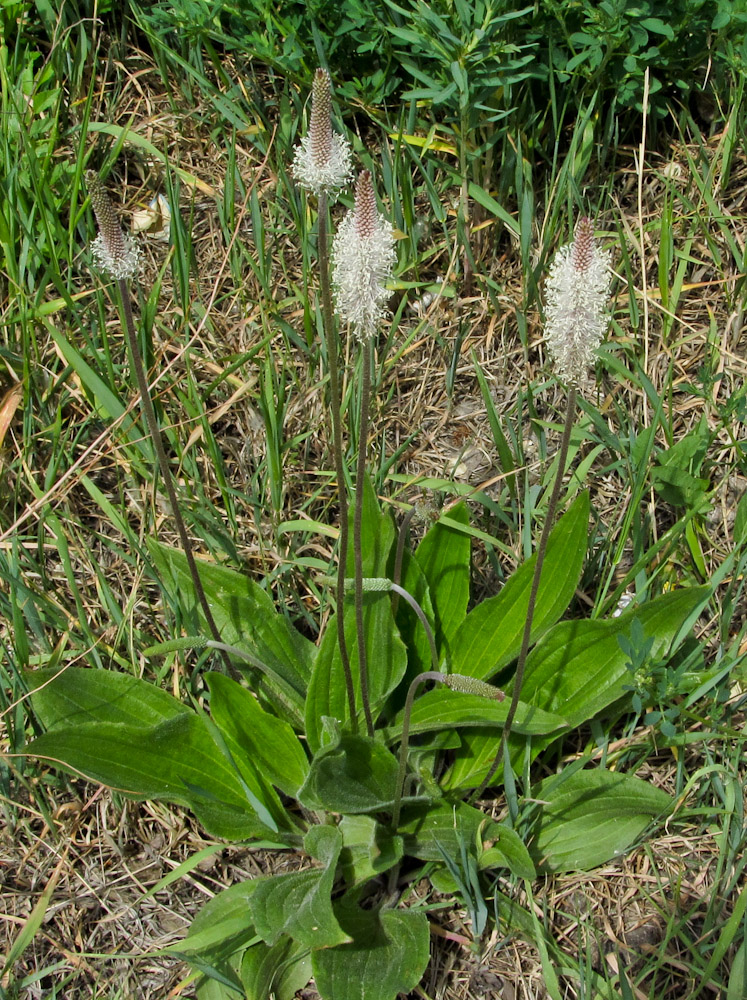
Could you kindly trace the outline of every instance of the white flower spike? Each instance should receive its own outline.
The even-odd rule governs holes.
[[[607,308],[610,280],[610,252],[599,249],[594,242],[592,221],[584,216],[577,224],[573,242],[558,251],[551,266],[546,285],[546,317],[545,340],[557,374],[567,385],[579,388],[583,386],[596,349],[603,338],[608,322]]]
[[[392,226],[378,211],[370,171],[361,171],[356,184],[355,208],[346,215],[339,227],[333,243],[333,282],[336,310],[341,319],[351,325],[354,335],[362,342],[374,336],[379,323],[386,313],[386,303],[391,294],[386,287],[396,260],[395,244]]]

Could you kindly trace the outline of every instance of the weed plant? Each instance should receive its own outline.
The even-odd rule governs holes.
[[[733,899],[743,867],[739,739],[731,688],[744,629],[730,624],[742,600],[745,505],[738,506],[732,542],[714,565],[705,547],[717,448],[743,458],[736,433],[745,395],[719,396],[718,331],[710,331],[711,354],[695,385],[678,383],[673,365],[660,383],[632,339],[649,348],[651,300],[662,304],[664,345],[689,336],[675,320],[697,245],[708,246],[733,312],[741,301],[745,254],[716,195],[733,162],[727,139],[714,160],[704,141],[688,150],[696,187],[685,192],[664,176],[665,213],[639,222],[640,253],[656,232],[659,256],[646,276],[660,297],[611,301],[616,348],[602,347],[599,364],[610,393],[606,408],[580,391],[580,366],[564,367],[560,418],[540,410],[538,387],[507,373],[516,408],[501,412],[476,358],[475,376],[489,420],[502,493],[464,487],[479,509],[461,499],[447,467],[425,484],[448,500],[414,545],[409,539],[410,477],[396,472],[398,451],[372,445],[367,384],[378,407],[406,350],[431,322],[426,314],[410,333],[391,291],[445,296],[449,282],[407,278],[433,272],[427,235],[415,236],[414,183],[432,208],[431,235],[449,219],[441,204],[450,183],[400,127],[398,145],[364,161],[387,194],[381,203],[403,231],[395,276],[374,268],[360,292],[381,290],[369,329],[338,297],[338,322],[331,317],[325,240],[345,225],[322,188],[300,195],[288,148],[273,161],[285,197],[271,207],[237,167],[235,132],[220,215],[233,281],[249,266],[261,299],[252,343],[209,381],[241,392],[232,374],[252,366],[262,446],[255,448],[250,495],[266,577],[240,569],[236,494],[189,353],[187,381],[179,384],[160,344],[173,332],[157,301],[168,283],[185,331],[209,327],[212,316],[195,278],[192,226],[178,210],[196,177],[181,164],[165,164],[174,249],[153,283],[116,281],[125,336],[130,330],[129,295],[137,297],[129,366],[105,300],[115,289],[104,282],[95,296],[66,269],[92,220],[81,212],[84,134],[69,172],[54,162],[54,129],[65,103],[51,62],[28,86],[32,104],[7,101],[4,248],[7,271],[4,362],[18,386],[2,412],[21,414],[42,478],[29,477],[20,462],[5,483],[6,503],[33,493],[3,535],[3,613],[11,624],[5,666],[9,741],[16,781],[29,786],[44,757],[133,797],[181,804],[216,838],[277,847],[314,861],[305,870],[242,882],[215,896],[172,952],[193,965],[199,997],[293,995],[312,976],[324,998],[391,997],[418,988],[429,958],[429,929],[440,904],[432,889],[457,897],[468,914],[475,950],[493,922],[538,944],[548,993],[561,996],[558,973],[584,991],[611,997],[632,988],[624,967],[614,977],[588,960],[571,970],[542,926],[541,905],[532,896],[536,875],[594,868],[630,849],[664,822],[717,809],[722,837],[713,897],[688,953],[692,997],[717,984],[737,997],[744,981],[743,892],[727,920],[719,920],[716,898]],[[578,212],[578,192],[594,147],[583,111],[565,157],[559,145],[548,175],[541,251],[533,254],[538,183],[520,149],[515,158],[522,195],[511,214],[474,180],[466,193],[519,237],[525,334],[537,285]],[[287,415],[318,362],[335,451],[329,474],[298,517],[291,518],[285,469],[292,449],[311,448],[313,429],[286,440]],[[70,473],[107,518],[99,550],[151,577],[128,595],[120,594],[102,565],[90,589],[76,566],[91,526],[58,485]],[[611,529],[589,522],[591,469],[625,484]],[[607,205],[596,237],[623,278],[632,276],[630,238]],[[660,740],[678,756],[677,776],[667,792],[649,781],[648,758]],[[462,199],[448,251],[456,262],[469,247],[478,273],[481,253]],[[498,594],[479,600],[471,540],[487,544],[488,564],[504,581]],[[139,592],[166,602],[173,636],[154,647]],[[107,170],[127,142],[126,130],[91,120],[92,92],[82,89],[84,129],[117,140],[105,159]],[[269,552],[320,530],[339,543],[332,563],[298,544],[273,564]],[[684,752],[693,742],[724,745],[723,762],[707,761],[702,783],[684,767]],[[189,550],[195,537],[218,558],[198,559],[154,539],[181,516]],[[634,426],[615,397],[624,384],[645,398],[642,426]],[[304,273],[293,273],[281,255],[278,235],[296,228]],[[675,415],[682,399],[698,399],[707,414],[683,435]],[[89,463],[93,453],[114,482],[123,462],[146,488],[111,487]],[[720,615],[715,657],[692,630],[707,612]],[[18,698],[28,683],[38,736],[28,748]],[[35,63],[20,41],[4,73],[13,82]],[[539,482],[524,473],[530,427],[544,466]],[[301,306],[292,322],[276,291],[279,275]],[[502,786],[507,808],[499,821],[481,795]],[[506,293],[492,274],[475,278],[496,302]],[[91,620],[102,607],[113,621],[104,641]],[[617,719],[632,742],[620,753],[610,739]],[[292,593],[300,569],[317,606]],[[290,148],[296,112],[287,102],[282,126]],[[52,198],[59,189],[74,193],[69,217]],[[207,477],[217,481],[224,514],[207,498]],[[212,291],[252,307],[240,290],[221,285]],[[74,340],[57,323],[63,311],[80,325]],[[340,536],[347,503],[355,512],[347,546]],[[54,562],[33,558],[45,538],[53,540]],[[369,224],[387,229],[367,189]],[[290,355],[301,354],[310,372],[291,375]],[[29,940],[25,934],[8,953],[9,970]],[[167,679],[180,676],[181,698],[166,693]],[[471,148],[474,124],[463,119],[461,136]],[[648,728],[643,747],[634,741],[640,719]],[[727,952],[735,959],[726,976],[717,969]],[[463,356],[452,348],[454,387]],[[52,344],[57,367],[41,374]],[[670,519],[652,519],[655,506],[665,504]],[[594,595],[583,615],[576,593]],[[660,984],[666,969],[641,972]],[[520,363],[534,347],[525,335]],[[695,718],[709,697],[709,718]],[[238,105],[236,131],[248,121]],[[549,295],[546,333],[554,323]],[[456,336],[467,337],[464,312]]]

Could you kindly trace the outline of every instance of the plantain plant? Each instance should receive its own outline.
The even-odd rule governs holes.
[[[158,799],[188,807],[208,833],[222,839],[294,852],[302,860],[299,870],[235,884],[209,900],[176,950],[199,974],[200,999],[291,997],[312,978],[324,1000],[390,1000],[417,987],[430,960],[427,878],[438,891],[459,892],[468,900],[476,938],[487,924],[480,880],[496,869],[522,881],[553,871],[592,868],[620,854],[675,806],[669,795],[645,781],[583,758],[535,780],[532,761],[574,730],[605,712],[630,705],[630,649],[645,642],[647,655],[659,663],[673,662],[710,593],[709,588],[681,589],[639,604],[616,617],[563,620],[584,569],[589,530],[589,496],[582,490],[557,520],[553,512],[563,480],[577,394],[604,328],[609,260],[596,245],[590,220],[580,221],[573,243],[559,253],[548,283],[548,345],[568,394],[568,414],[552,500],[536,552],[513,573],[498,594],[470,607],[470,511],[462,501],[444,511],[415,548],[409,547],[366,476],[368,382],[377,329],[386,318],[387,283],[395,258],[391,227],[378,211],[371,174],[359,175],[354,208],[339,226],[330,257],[328,250],[329,199],[350,179],[350,147],[330,129],[330,78],[320,70],[315,79],[310,132],[297,152],[293,174],[317,205],[319,271],[340,508],[340,552],[330,575],[331,612],[316,645],[293,626],[261,585],[233,568],[195,558],[188,543],[178,550],[151,539],[148,546],[165,592],[178,595],[190,633],[142,652],[148,657],[189,650],[217,650],[224,668],[204,674],[204,707],[192,707],[132,674],[74,667],[31,671],[32,703],[45,731],[28,746],[29,753],[137,799]],[[349,329],[361,358],[359,457],[353,496],[348,496],[342,461],[342,420],[336,338]],[[127,296],[132,250],[120,232],[99,180],[89,180],[100,228],[98,260],[117,280],[127,324],[134,323]],[[511,807],[499,822],[484,794],[504,783]],[[144,376],[138,380],[151,434],[159,438]],[[169,477],[167,455],[156,445],[161,475]],[[176,494],[170,486],[171,510],[179,518]],[[515,792],[519,773],[525,794]]]

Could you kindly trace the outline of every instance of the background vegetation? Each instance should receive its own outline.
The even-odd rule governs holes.
[[[87,4],[42,0],[0,6],[0,359],[2,366],[0,517],[0,637],[2,644],[2,850],[7,866],[3,992],[10,996],[165,996],[185,972],[151,953],[180,935],[200,901],[241,872],[276,870],[283,857],[213,847],[178,809],[133,804],[61,776],[22,755],[39,723],[27,709],[24,669],[74,664],[153,676],[141,649],[181,632],[186,613],[179,592],[162,581],[144,541],[171,538],[167,504],[152,480],[153,450],[142,426],[114,298],[91,274],[87,246],[95,232],[81,182],[86,167],[101,169],[126,212],[152,212],[139,303],[141,340],[178,470],[184,510],[200,551],[252,574],[312,639],[334,542],[333,471],[320,365],[320,316],[307,284],[315,237],[298,244],[307,209],[288,172],[314,68],[328,65],[335,84],[340,123],[377,179],[383,205],[398,231],[399,264],[391,304],[393,321],[379,349],[373,447],[377,491],[396,509],[416,502],[424,512],[467,496],[472,513],[475,596],[492,593],[532,549],[527,510],[540,520],[558,437],[558,397],[543,362],[541,284],[549,260],[581,211],[593,215],[613,250],[617,277],[610,334],[572,443],[577,469],[565,502],[584,484],[593,492],[593,535],[572,615],[608,616],[620,601],[700,582],[714,585],[714,600],[694,632],[708,683],[685,692],[675,669],[654,670],[645,685],[632,675],[632,712],[593,723],[563,755],[592,753],[638,767],[683,802],[667,834],[591,877],[556,876],[472,943],[463,899],[444,899],[432,922],[435,961],[420,996],[482,996],[513,982],[518,995],[535,995],[557,976],[568,996],[582,996],[593,969],[627,997],[739,996],[733,971],[745,963],[744,814],[745,555],[744,352],[747,13],[743,2],[542,3],[535,5],[435,2]],[[187,701],[204,701],[203,657],[175,655],[158,665],[158,683]],[[141,892],[189,857],[189,878],[144,899]],[[356,447],[356,382],[345,393],[351,433],[349,467]],[[489,901],[512,886],[488,886]]]

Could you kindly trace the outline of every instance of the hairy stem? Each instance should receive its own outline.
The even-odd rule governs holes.
[[[136,377],[143,410],[150,435],[154,446],[161,475],[168,497],[174,519],[196,593],[205,617],[209,629],[215,641],[220,643],[221,637],[204,591],[194,558],[192,547],[180,509],[170,468],[164,446],[163,439],[156,417],[137,339],[130,297],[126,279],[120,278],[117,282],[125,318],[125,327],[132,365]],[[229,655],[225,650],[220,650],[227,672],[232,675],[233,669]]]
[[[418,688],[421,684],[428,680],[444,683],[445,675],[437,671],[427,671],[421,673],[414,678],[409,687],[404,709],[399,761],[399,767],[392,812],[392,830],[396,832],[399,823],[401,808],[401,803],[407,764],[407,754],[409,746],[409,731],[411,714],[415,696]]]
[[[363,571],[362,548],[362,526],[364,483],[366,472],[366,449],[371,389],[371,343],[367,340],[363,340],[362,345],[361,401],[355,495],[354,530],[355,588],[355,606],[361,697],[368,735],[372,737],[374,733],[373,720],[371,714],[369,694],[366,646],[363,617]]]
[[[520,698],[541,575],[548,542],[562,483],[576,408],[576,389],[571,387],[568,394],[566,416],[559,454],[557,471],[547,509],[546,516],[537,551],[536,561],[531,586],[525,623],[509,709],[502,732],[499,746],[489,772],[479,787],[469,799],[472,803],[483,795],[503,759]]]
[[[337,338],[334,326],[329,265],[328,238],[328,196],[325,191],[319,194],[318,215],[318,248],[323,325],[326,344],[330,391],[330,400],[332,417],[334,462],[338,488],[339,520],[339,536],[336,599],[337,612],[336,617],[338,641],[346,688],[352,730],[357,732],[357,719],[353,678],[345,635],[344,612],[344,598],[349,529],[347,488],[343,460],[341,405]]]

